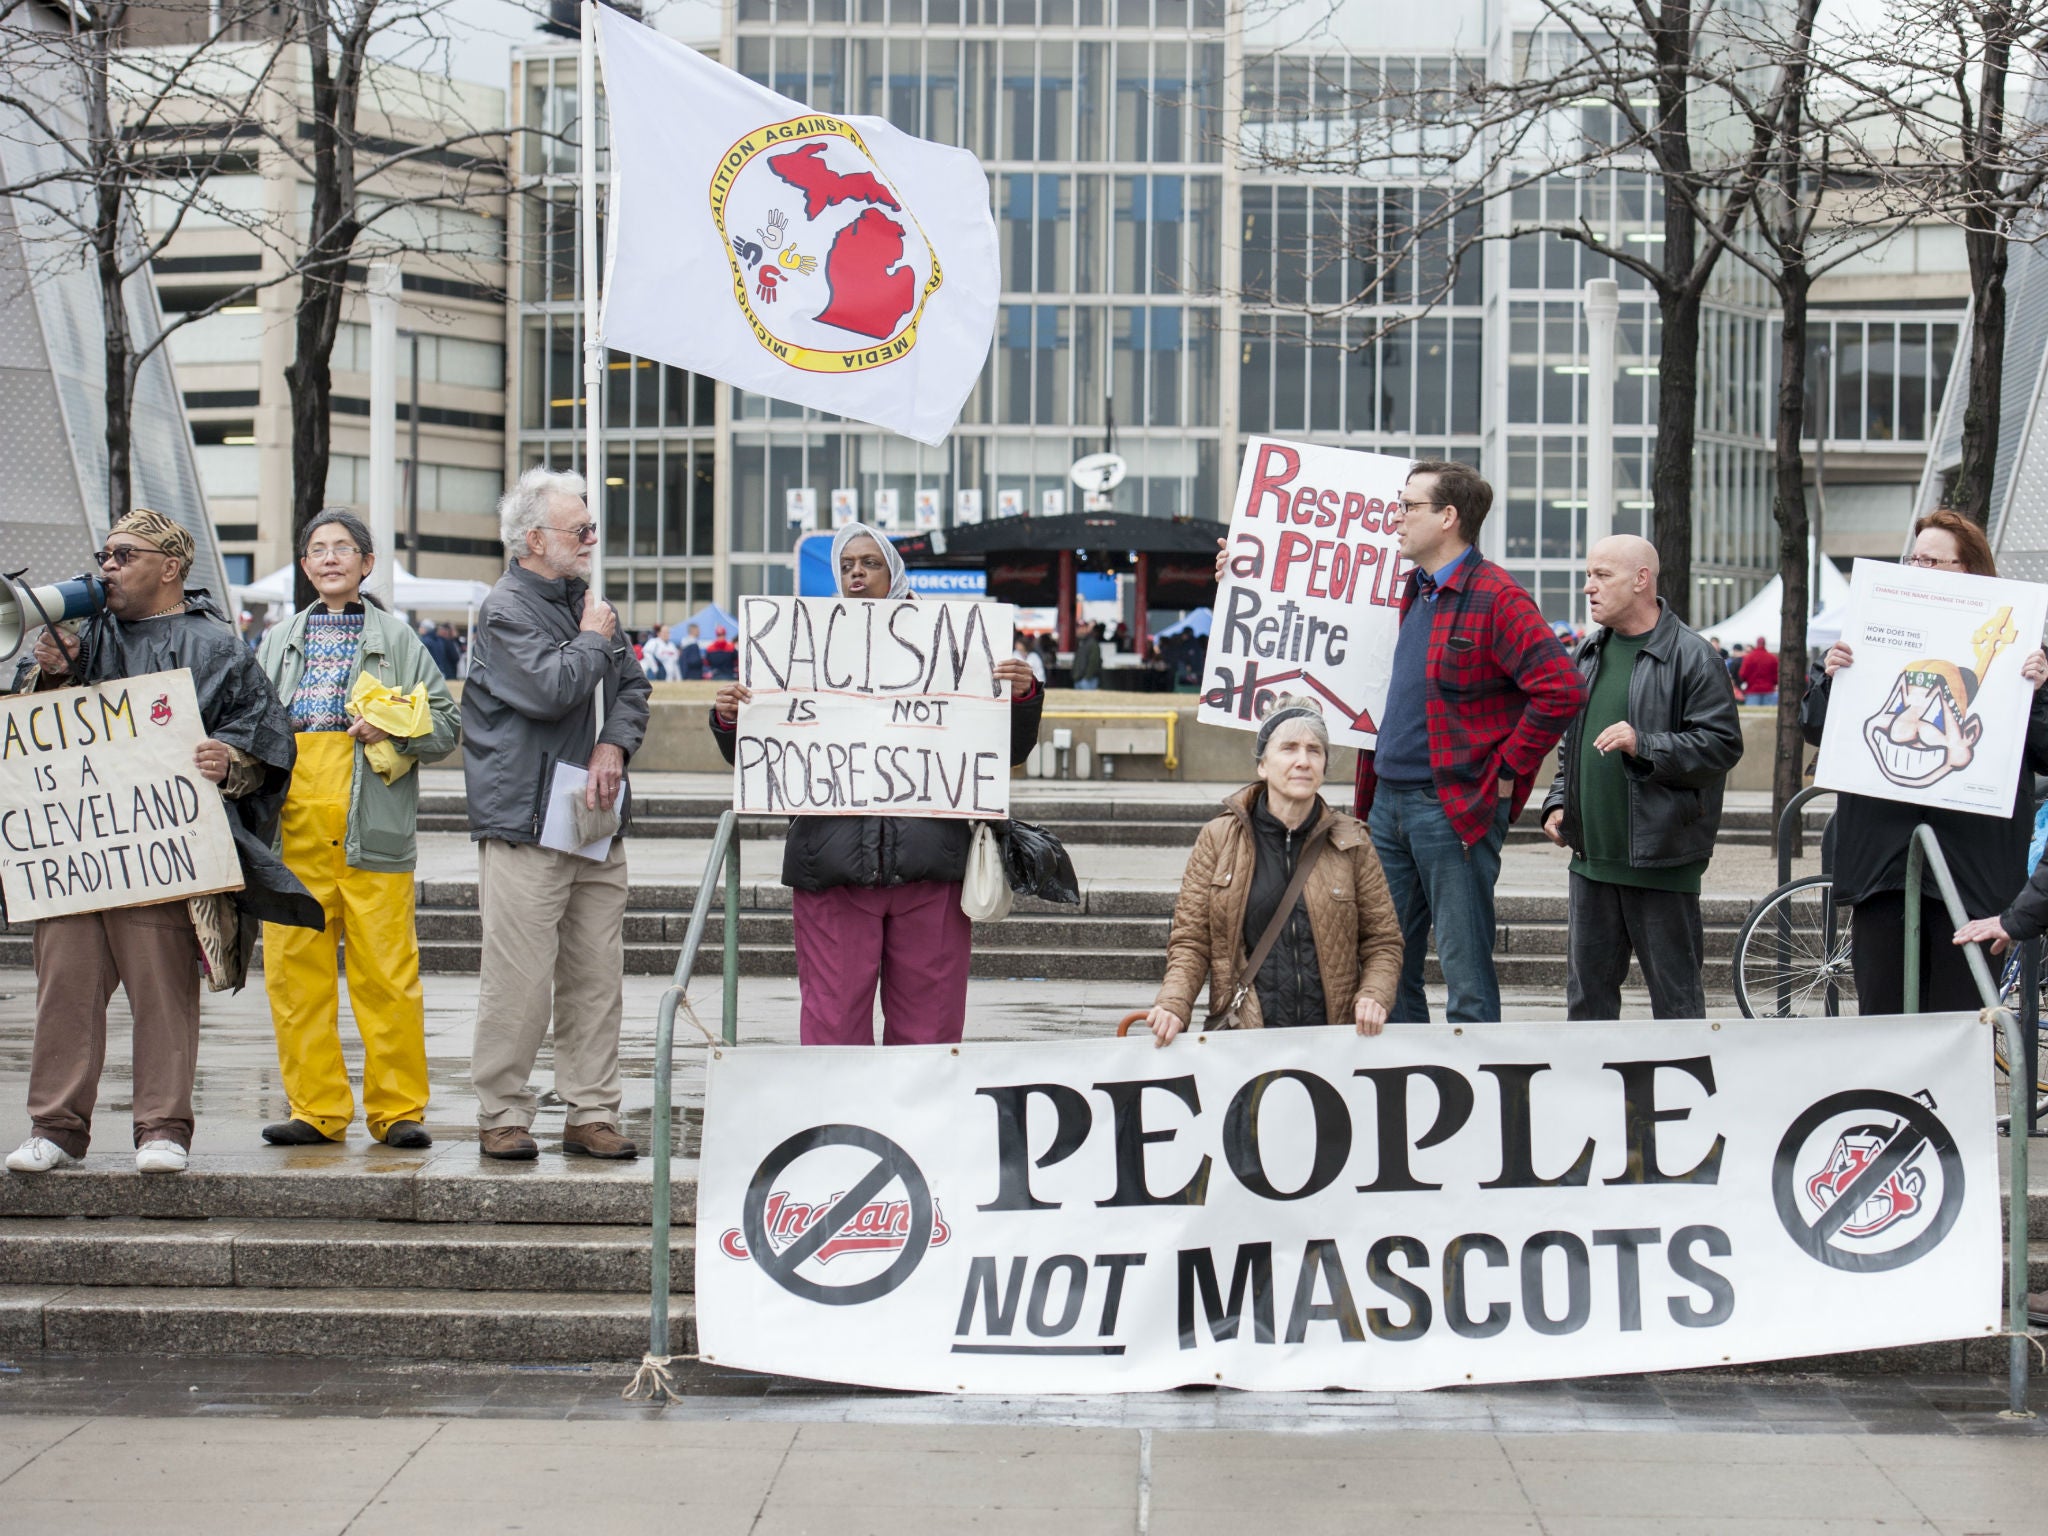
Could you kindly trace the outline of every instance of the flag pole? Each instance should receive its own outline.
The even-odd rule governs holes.
[[[592,553],[590,591],[605,596],[603,568],[606,543],[601,393],[604,376],[604,349],[599,333],[600,304],[598,262],[598,238],[595,39],[599,23],[597,0],[583,0],[581,7],[578,85],[581,253],[580,267],[583,290],[584,384],[583,396],[585,432],[584,473],[587,484],[588,518],[597,524],[597,544]]]

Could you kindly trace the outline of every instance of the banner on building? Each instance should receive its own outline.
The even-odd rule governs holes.
[[[1409,568],[1398,552],[1398,507],[1410,461],[1390,456],[1254,437],[1246,449],[1229,527],[1224,580],[1216,594],[1197,719],[1204,723],[1254,731],[1265,706],[1284,693],[1314,696],[1322,702],[1333,744],[1374,748],[1389,686],[1401,591]]]
[[[1407,1389],[1753,1362],[1994,1334],[2000,1327],[2000,1216],[1987,1040],[1971,1016],[1895,1019],[1391,1027],[1378,1039],[1328,1028],[1185,1036],[1163,1051],[1146,1038],[837,1052],[758,1046],[712,1048],[700,1167],[696,1288],[701,1357],[718,1365],[909,1390],[999,1392],[1157,1391],[1195,1382],[1252,1389]]]
[[[605,6],[599,13],[612,175],[601,329],[606,344],[768,396],[866,421],[935,446],[945,440],[981,370],[993,339],[1000,271],[987,177],[972,152],[915,138],[880,117],[842,117],[808,108]]]
[[[1870,796],[2003,817],[2012,815],[2035,691],[2020,673],[2027,654],[2041,644],[2048,590],[2038,584],[1867,560],[1855,561],[1841,641],[1853,650],[1854,664],[1833,675],[1815,785]]]
[[[18,923],[242,888],[242,875],[221,794],[195,769],[195,751],[206,735],[189,670],[180,668],[86,687],[0,696],[0,889],[8,919]]]
[[[1012,652],[1015,610],[1000,603],[750,596],[741,601],[739,679],[752,693],[738,714],[734,769],[734,809],[744,815],[879,815],[995,819],[1009,816],[1011,689],[993,671]]]

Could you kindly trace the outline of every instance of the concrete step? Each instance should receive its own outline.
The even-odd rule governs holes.
[[[0,1173],[0,1218],[89,1216],[119,1218],[451,1223],[475,1222],[645,1229],[651,1220],[651,1163],[646,1157],[629,1164],[589,1165],[546,1151],[533,1163],[485,1164],[469,1143],[457,1143],[422,1158],[375,1148],[317,1148],[249,1154],[196,1152],[192,1170],[176,1176],[138,1174],[126,1149],[93,1153],[82,1168],[40,1175]],[[671,1206],[676,1226],[694,1222],[696,1161],[678,1158],[673,1165]]]
[[[648,1300],[642,1296],[512,1291],[0,1286],[0,1352],[313,1355],[392,1360],[633,1361],[646,1351]],[[680,1353],[695,1350],[694,1315],[688,1299],[678,1299],[671,1311],[671,1346]]]
[[[292,1289],[482,1290],[646,1295],[650,1284],[650,1231],[640,1227],[462,1223],[100,1219],[95,1218],[0,1218],[0,1285]],[[694,1232],[683,1227],[672,1234],[671,1290],[689,1292],[694,1274]]]

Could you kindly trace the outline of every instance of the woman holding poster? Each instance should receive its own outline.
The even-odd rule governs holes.
[[[800,1037],[803,1044],[872,1045],[874,1005],[879,988],[884,1017],[883,1044],[957,1043],[963,1036],[972,926],[960,901],[974,825],[971,820],[872,815],[801,816],[793,817],[785,844],[782,882],[790,887],[801,1004]],[[855,521],[836,530],[830,554],[843,598],[903,600],[912,596],[902,559],[888,537]],[[997,663],[993,675],[1011,685],[1010,765],[1020,764],[1036,744],[1044,694],[1025,661],[1016,655]],[[727,762],[734,760],[739,711],[752,692],[734,680],[718,689],[709,724]]]
[[[1923,822],[1935,831],[1955,880],[1962,903],[1972,920],[1996,916],[2005,910],[2027,880],[2026,856],[2034,818],[2033,772],[2048,773],[2048,699],[2039,692],[2048,675],[2048,657],[2037,645],[2020,661],[2020,674],[2036,690],[2026,726],[2025,759],[2011,813],[1997,816],[1854,793],[1839,794],[1835,819],[1834,899],[1853,908],[1850,947],[1860,1013],[1893,1014],[1903,1009],[1905,867],[1912,830]],[[1964,658],[1976,665],[1930,660],[1903,682],[1894,728],[1878,742],[1893,782],[1926,782],[1951,770],[1958,754],[1966,760],[1983,733],[1969,706],[1994,655]],[[1982,528],[1945,508],[1918,521],[1910,566],[1995,578],[1995,561]],[[1982,1005],[1962,951],[1949,941],[1938,914],[1923,925],[1921,1011],[1973,1011]],[[1821,744],[1834,680],[1857,661],[1851,646],[1839,642],[1826,653],[1822,675],[1810,683],[1801,708],[1806,742]],[[1864,732],[1869,721],[1841,720],[1838,728]]]
[[[1192,1019],[1195,998],[1206,981],[1212,1027],[1249,1028],[1350,1024],[1367,1036],[1380,1033],[1395,995],[1403,957],[1403,939],[1397,913],[1371,839],[1361,821],[1330,808],[1321,797],[1329,750],[1328,728],[1315,701],[1291,696],[1276,700],[1263,718],[1256,740],[1256,781],[1225,800],[1225,813],[1204,826],[1190,858],[1172,923],[1167,974],[1146,1021],[1161,1046],[1169,1043]]]
[[[265,925],[265,972],[289,1117],[262,1130],[272,1145],[316,1145],[342,1141],[356,1109],[340,1039],[336,941],[344,941],[351,1010],[364,1045],[364,1109],[371,1136],[391,1147],[423,1148],[432,1144],[423,1122],[428,1096],[423,1000],[414,912],[418,765],[445,757],[456,745],[460,718],[438,666],[409,625],[363,597],[362,587],[376,561],[369,531],[354,515],[338,510],[323,513],[300,537],[300,563],[321,600],[268,632],[258,658],[291,715],[298,755],[277,836],[283,859],[320,902],[328,918],[325,932]]]

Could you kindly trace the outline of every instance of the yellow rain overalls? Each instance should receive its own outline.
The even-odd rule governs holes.
[[[340,1038],[336,944],[343,944],[349,997],[365,1056],[363,1097],[369,1131],[379,1141],[398,1120],[423,1121],[429,1093],[413,874],[349,868],[345,849],[356,741],[344,731],[297,733],[298,758],[280,822],[283,861],[324,907],[326,931],[264,924],[264,969],[290,1114],[338,1140],[353,1120],[355,1107]]]

